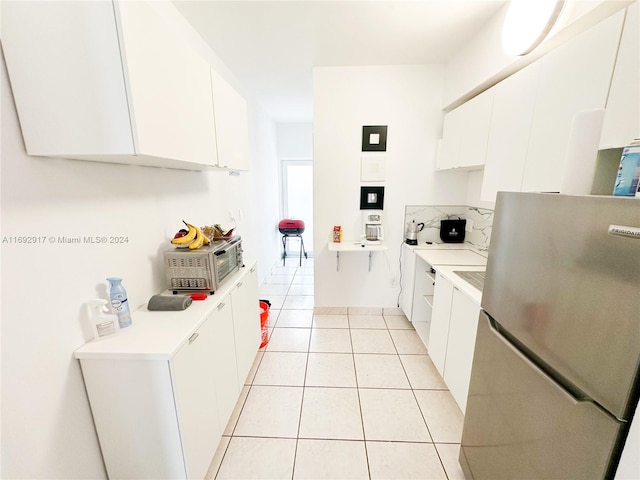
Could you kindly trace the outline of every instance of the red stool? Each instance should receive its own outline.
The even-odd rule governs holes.
[[[300,240],[300,253],[299,264],[301,267],[301,262],[303,251],[305,259],[308,258],[303,239],[302,234],[305,229],[305,225],[302,220],[288,219],[284,219],[279,222],[278,226],[279,230],[282,235],[283,253],[283,266],[285,265],[286,255],[286,242],[289,237],[298,237]]]

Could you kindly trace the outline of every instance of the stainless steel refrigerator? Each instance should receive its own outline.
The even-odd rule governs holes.
[[[460,462],[468,480],[528,479],[592,479],[613,478],[640,392],[640,199],[616,197],[568,196],[555,194],[499,193],[496,205],[460,453]]]

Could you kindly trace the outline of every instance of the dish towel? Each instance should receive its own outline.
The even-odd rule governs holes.
[[[162,295],[155,295],[150,298],[147,307],[149,311],[175,311],[184,310],[190,306],[193,301],[189,296],[179,295],[174,296]]]

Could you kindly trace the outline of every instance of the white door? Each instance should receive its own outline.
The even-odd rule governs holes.
[[[282,196],[283,218],[296,219],[304,220],[305,226],[305,230],[303,234],[304,245],[309,256],[311,256],[313,249],[313,165],[311,160],[282,160]],[[300,246],[297,240],[292,238],[287,241],[287,254],[298,255]]]

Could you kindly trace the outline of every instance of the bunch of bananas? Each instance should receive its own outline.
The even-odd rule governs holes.
[[[171,241],[171,243],[179,247],[184,247],[188,246],[189,250],[194,250],[210,243],[210,239],[202,231],[199,227],[193,225],[183,221],[183,223],[187,226],[188,230],[181,229],[174,237]]]

